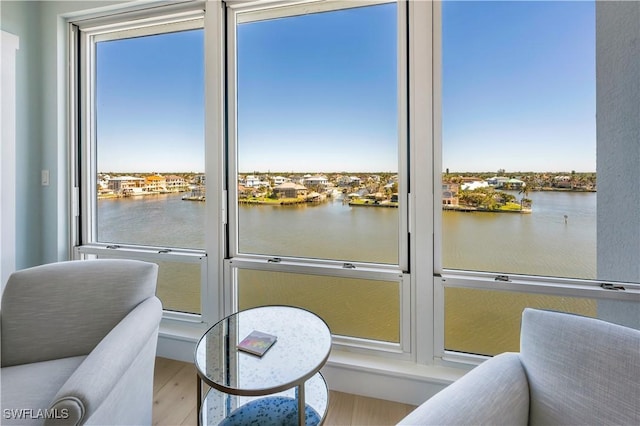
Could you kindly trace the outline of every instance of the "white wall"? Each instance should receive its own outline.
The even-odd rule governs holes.
[[[640,282],[640,192],[638,188],[640,178],[640,2],[598,1],[596,5],[596,43],[597,109],[597,182],[598,188],[597,211],[597,275],[599,280],[613,280],[627,282]],[[640,328],[640,310],[637,303],[600,301],[598,305],[599,317],[614,322]]]
[[[17,196],[15,203],[16,224],[15,229],[15,264],[17,269],[39,264],[42,260],[41,253],[42,239],[41,224],[42,204],[40,200],[40,168],[42,148],[41,133],[42,133],[40,91],[43,73],[40,58],[40,49],[39,6],[37,2],[0,2],[0,26],[2,30],[15,35],[20,39],[20,48],[16,53],[16,94],[15,121],[16,125],[15,156],[15,188]]]
[[[100,10],[122,2],[88,1],[20,1],[0,2],[0,28],[20,37],[20,49],[16,58],[17,92],[16,119],[16,244],[15,253],[17,269],[68,259],[68,179],[67,168],[68,144],[66,136],[66,69],[64,65],[66,57],[66,46],[64,17],[92,10]],[[50,171],[50,186],[42,186],[40,180],[42,168]]]
[[[598,277],[603,280],[640,281],[640,223],[639,219],[640,199],[640,166],[640,2],[598,2],[596,7],[597,43],[597,113],[598,235]]]

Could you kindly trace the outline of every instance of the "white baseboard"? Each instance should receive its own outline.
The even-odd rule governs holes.
[[[464,374],[464,371],[448,367],[430,366],[421,366],[411,362],[382,359],[374,356],[357,354],[334,350],[327,363],[322,369],[322,373],[330,389],[337,391],[414,405],[418,405],[426,400]],[[188,362],[194,362],[194,354],[195,346],[200,334],[198,330],[191,335],[176,335],[161,331],[158,343],[157,356]]]
[[[322,373],[328,385],[329,389],[341,392],[414,405],[420,404],[447,386],[439,384],[416,380],[412,380],[405,377],[393,377],[387,374],[359,371],[348,368],[338,367],[327,365],[322,369]]]
[[[196,342],[183,340],[184,339],[177,339],[173,337],[164,336],[160,335],[158,341],[156,356],[192,363],[194,362],[194,351]]]

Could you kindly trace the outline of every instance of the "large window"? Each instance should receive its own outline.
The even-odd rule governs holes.
[[[444,350],[487,355],[518,350],[520,313],[526,306],[572,312],[621,322],[611,313],[624,307],[624,303],[608,301],[596,281],[590,284],[600,292],[574,286],[587,284],[583,280],[614,280],[619,278],[596,271],[598,247],[597,243],[596,106],[596,2],[482,2],[443,2],[441,9],[441,88],[442,134],[441,265],[444,289],[438,302],[444,304]],[[510,285],[514,283],[534,280],[539,286]],[[625,322],[635,322],[632,314]]]
[[[398,69],[397,4],[389,3],[378,5],[282,17],[275,19],[239,21],[236,28],[237,90],[237,158],[238,234],[238,253],[301,257],[391,264],[398,265],[400,261],[399,233],[398,116]]]
[[[442,8],[442,47],[443,183],[454,188],[454,193],[443,206],[443,268],[592,279],[596,276],[596,243],[595,2],[444,2]]]
[[[149,260],[161,265],[158,292],[170,319],[211,322],[234,311],[267,304],[299,305],[320,315],[329,323],[337,348],[423,363],[464,362],[518,348],[520,314],[528,306],[576,313],[640,327],[637,218],[623,206],[638,197],[631,183],[640,173],[633,161],[634,117],[621,118],[637,100],[631,91],[638,78],[617,63],[627,57],[607,14],[595,18],[600,7],[615,15],[624,2],[506,2],[329,1],[206,2],[183,2],[132,6],[116,13],[79,19],[71,26],[72,75],[74,179],[74,226],[78,257],[119,257]]]
[[[316,6],[255,9],[229,8],[228,23],[234,24],[229,42],[231,113],[231,171],[229,190],[232,216],[230,242],[238,309],[265,304],[287,304],[302,306],[322,315],[336,335],[401,344],[402,293],[408,284],[402,272],[407,269],[408,247],[406,231],[406,163],[399,160],[406,151],[404,113],[399,106],[406,95],[401,85],[405,59],[400,53],[399,8],[398,3],[326,3]]]
[[[194,313],[201,313],[202,262],[193,263],[193,258],[204,259],[206,191],[204,151],[204,60],[202,18],[191,17],[187,19],[163,19],[155,25],[142,25],[134,20],[117,25],[117,29],[80,23],[79,36],[83,47],[79,54],[80,62],[84,67],[81,73],[84,83],[79,89],[84,120],[79,121],[84,127],[81,133],[83,186],[84,220],[80,252],[87,256],[143,258],[160,264],[160,272],[157,292],[166,310]]]

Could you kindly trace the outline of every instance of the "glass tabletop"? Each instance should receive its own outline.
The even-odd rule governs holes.
[[[249,309],[233,314],[218,322],[205,333],[196,346],[195,363],[201,379],[214,388],[235,395],[254,396],[283,391],[304,382],[318,372],[328,358],[331,347],[331,336],[329,328],[323,320],[311,312],[299,308],[284,306],[268,306]],[[261,357],[237,349],[237,345],[254,330],[276,336],[276,340],[272,347]]]

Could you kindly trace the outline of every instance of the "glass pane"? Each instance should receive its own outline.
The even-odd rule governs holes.
[[[443,268],[592,279],[596,279],[596,172],[595,83],[595,2],[482,2],[442,2],[442,111],[443,179],[442,254]]]
[[[203,29],[107,41],[96,43],[96,90],[97,214],[97,240],[101,242],[188,248],[204,248],[204,163],[204,102]]]
[[[394,264],[399,263],[398,158],[397,4],[379,5],[244,23],[237,25],[237,185],[239,205],[238,222],[238,252],[247,253],[345,260]]]
[[[201,314],[201,287],[202,283],[201,272],[202,268],[200,263],[186,263],[158,261],[159,270],[157,290],[156,294],[163,304],[163,309],[173,311]]]
[[[567,297],[491,290],[447,287],[445,291],[445,349],[455,351],[486,355],[496,355],[506,351],[519,352],[520,329],[522,313],[526,307],[572,313],[604,320],[633,328],[640,328],[640,318],[636,302],[629,302],[610,300],[598,300],[590,298]]]
[[[278,272],[237,269],[238,303],[240,310],[266,305],[284,305],[301,307],[313,312],[325,320],[331,329],[332,334],[399,343],[400,323],[400,286],[399,282],[346,278]]]
[[[597,302],[593,299],[566,297],[464,288],[445,288],[445,349],[449,350],[486,355],[495,355],[507,351],[518,352],[522,311],[527,307],[569,312],[592,317],[597,316]]]
[[[186,263],[170,261],[154,261],[159,266],[156,296],[161,300],[164,310],[198,314],[201,314],[201,272],[202,268],[200,263]],[[101,255],[97,258],[110,258],[109,256]],[[135,260],[135,255],[130,258]]]

